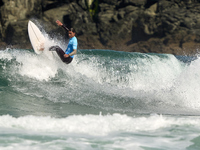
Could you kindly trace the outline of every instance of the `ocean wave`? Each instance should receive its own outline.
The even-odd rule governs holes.
[[[122,133],[126,133],[126,132],[130,133],[145,132],[156,132],[160,130],[166,130],[169,128],[179,129],[187,127],[192,129],[199,128],[200,121],[198,117],[173,117],[154,114],[147,116],[130,117],[130,116],[120,114],[106,115],[102,115],[101,113],[98,115],[75,115],[69,116],[65,118],[54,118],[49,116],[45,117],[41,116],[22,116],[18,118],[13,117],[9,115],[0,116],[0,130],[22,130],[32,132],[36,132],[40,133],[41,132],[49,134],[53,133],[60,134],[84,134],[94,136],[105,136],[111,134]]]
[[[198,57],[192,60],[188,57],[189,62],[185,62],[169,54],[153,54],[133,53],[121,52],[106,50],[79,50],[79,52],[71,64],[67,65],[61,62],[57,55],[45,53],[41,55],[34,54],[32,50],[8,49],[0,52],[0,66],[1,72],[0,79],[3,84],[1,88],[5,87],[12,90],[15,93],[31,97],[33,97],[38,100],[42,98],[55,103],[72,103],[79,106],[84,106],[109,111],[140,113],[149,113],[184,114],[199,114],[199,97],[198,90],[200,90],[199,79],[200,73],[198,70],[200,62]],[[6,92],[0,92],[4,94]]]

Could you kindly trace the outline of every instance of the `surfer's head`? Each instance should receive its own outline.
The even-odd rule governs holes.
[[[74,28],[70,28],[68,32],[69,38],[70,38],[74,37],[76,33]]]
[[[71,32],[76,33],[75,29],[74,28],[70,28],[69,31],[73,31]]]

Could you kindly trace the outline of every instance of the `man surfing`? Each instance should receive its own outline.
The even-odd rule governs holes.
[[[71,63],[72,59],[73,61],[74,56],[77,52],[77,48],[78,44],[77,39],[75,35],[76,33],[74,28],[71,28],[69,29],[58,20],[56,21],[57,25],[63,27],[67,32],[68,30],[68,34],[70,39],[66,50],[65,49],[65,53],[59,46],[53,46],[49,48],[49,51],[56,51],[58,55],[64,63],[68,64]]]

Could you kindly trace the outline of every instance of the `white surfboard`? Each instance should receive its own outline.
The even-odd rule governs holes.
[[[41,48],[44,48],[45,38],[42,33],[36,25],[31,21],[29,21],[28,24],[28,30],[29,38],[31,42],[33,48],[35,52],[35,53],[40,54],[44,51],[41,50]]]

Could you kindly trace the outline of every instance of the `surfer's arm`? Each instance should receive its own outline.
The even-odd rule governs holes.
[[[68,55],[70,56],[75,55],[77,53],[77,49],[73,49],[73,51]]]
[[[69,31],[69,29],[64,25],[61,26],[67,31]]]
[[[77,53],[77,49],[72,49],[74,50],[70,53],[69,54],[65,54],[64,57],[67,58],[67,57],[75,55]]]
[[[62,27],[67,31],[69,31],[69,29],[62,23],[58,20],[56,21],[57,25]]]

